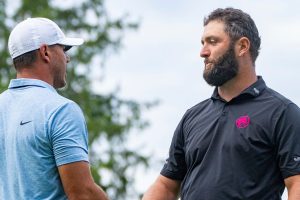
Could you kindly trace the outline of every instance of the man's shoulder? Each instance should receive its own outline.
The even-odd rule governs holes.
[[[3,90],[5,91],[0,92],[0,100],[5,99],[8,92],[8,90]]]
[[[22,102],[25,102],[26,106],[27,107],[31,109],[34,108],[40,112],[47,113],[52,113],[62,112],[62,111],[67,109],[70,111],[77,112],[79,106],[73,101],[67,98],[56,92],[43,87],[33,87],[27,90],[22,97]]]
[[[187,110],[185,114],[185,118],[186,117],[196,114],[197,112],[198,114],[205,110],[207,110],[207,109],[211,103],[212,101],[212,99],[210,98],[208,98],[204,100],[191,107],[188,109]]]
[[[56,92],[51,91],[45,88],[37,88],[39,87],[35,88],[29,92],[27,94],[28,98],[36,102],[34,103],[40,102],[41,105],[60,105],[68,103],[73,102],[72,100],[68,99],[65,97]],[[33,99],[36,98],[35,100]]]
[[[272,100],[280,105],[286,106],[287,105],[293,103],[291,100],[280,93],[271,88],[267,87],[266,88],[264,94],[267,97],[272,98]]]
[[[211,104],[212,99],[210,98],[206,98],[208,99],[203,100],[200,102],[189,108],[188,110],[192,110],[190,111],[200,109],[207,106],[210,102]]]

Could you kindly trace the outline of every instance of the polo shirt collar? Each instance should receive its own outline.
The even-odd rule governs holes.
[[[259,96],[266,87],[266,85],[262,77],[260,76],[256,77],[258,78],[257,81],[240,93],[241,94],[236,97],[232,99],[236,99],[248,97],[252,97],[253,98]],[[221,100],[223,99],[219,96],[217,87],[215,87],[213,94],[212,93],[211,99],[216,100]]]
[[[30,86],[33,87],[39,87],[46,88],[54,92],[57,92],[54,87],[47,83],[41,80],[36,79],[20,78],[18,79],[12,79],[8,87],[9,89],[13,89],[18,88]]]

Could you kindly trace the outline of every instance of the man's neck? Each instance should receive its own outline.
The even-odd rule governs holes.
[[[243,91],[257,81],[257,77],[255,73],[248,73],[246,74],[240,74],[238,75],[221,86],[218,87],[218,93],[220,96],[221,97],[228,102],[232,99],[237,96]]]
[[[32,66],[34,67],[25,67],[18,70],[17,71],[17,77],[15,78],[28,78],[41,80],[48,83],[49,84],[53,86],[53,78],[50,76],[49,67],[44,67],[40,66],[38,67]]]

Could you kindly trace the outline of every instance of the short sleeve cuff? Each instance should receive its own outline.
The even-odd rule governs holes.
[[[184,175],[183,175],[179,173],[172,172],[165,168],[163,168],[160,173],[162,175],[168,178],[175,180],[182,181],[184,179]]]
[[[56,165],[59,166],[66,164],[69,164],[70,163],[82,161],[89,162],[88,155],[76,154],[72,154],[74,155],[67,156],[60,159],[57,159],[56,161]]]
[[[300,175],[300,169],[294,170],[286,169],[282,169],[281,172],[284,179],[285,179],[292,176],[299,175]]]

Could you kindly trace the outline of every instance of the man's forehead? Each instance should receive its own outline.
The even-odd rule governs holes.
[[[204,30],[202,35],[202,39],[204,39],[208,37],[220,37],[227,36],[226,32],[225,31],[225,27],[224,23],[220,21],[215,20],[210,22],[205,26],[204,25]]]

